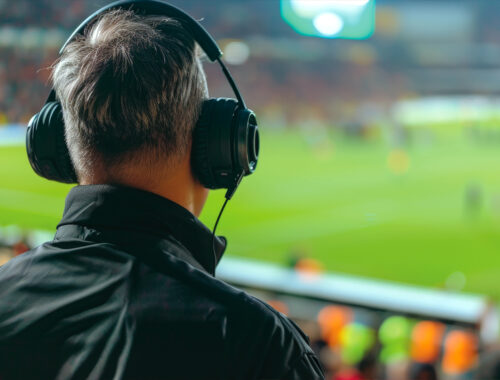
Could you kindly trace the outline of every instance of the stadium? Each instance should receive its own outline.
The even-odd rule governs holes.
[[[229,238],[228,250],[218,269],[217,276],[256,295],[297,322],[308,335],[329,379],[500,379],[499,317],[500,231],[500,46],[499,3],[483,0],[397,0],[306,1],[298,0],[216,1],[169,0],[198,19],[220,44],[226,62],[251,108],[258,114],[262,148],[258,172],[246,179],[226,209],[216,232]],[[0,1],[0,263],[52,238],[63,211],[65,198],[71,186],[45,180],[34,173],[27,159],[25,144],[26,125],[43,104],[50,89],[50,69],[72,28],[107,1],[66,0],[64,7],[54,0]],[[232,97],[231,90],[217,66],[205,62],[211,97]],[[200,220],[212,227],[224,198],[224,191],[212,191]]]

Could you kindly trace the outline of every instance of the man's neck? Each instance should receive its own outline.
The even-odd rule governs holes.
[[[180,205],[197,217],[200,215],[208,195],[208,189],[204,188],[199,182],[195,180],[192,174],[189,157],[187,157],[171,168],[160,167],[156,168],[132,167],[127,167],[126,169],[113,171],[113,175],[98,175],[88,176],[80,179],[80,185],[103,184],[116,184],[136,188],[153,193],[168,199]]]

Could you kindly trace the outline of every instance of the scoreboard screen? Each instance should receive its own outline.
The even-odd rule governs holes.
[[[281,0],[281,10],[282,18],[298,33],[304,35],[326,38],[361,39],[369,38],[373,34],[375,27],[375,0]]]

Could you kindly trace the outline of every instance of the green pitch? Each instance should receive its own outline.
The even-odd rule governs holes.
[[[435,287],[443,287],[449,275],[455,272],[464,273],[466,280],[465,291],[485,293],[500,299],[500,147],[496,144],[480,146],[471,142],[459,141],[416,146],[404,152],[391,152],[387,145],[379,142],[351,142],[323,135],[303,137],[297,132],[268,133],[263,136],[261,158],[257,173],[245,180],[226,210],[217,232],[229,238],[228,254],[287,264],[291,252],[302,252],[321,261],[327,270],[354,274]],[[0,151],[0,225],[16,224],[26,228],[54,230],[62,212],[65,195],[70,187],[43,180],[31,172],[23,147],[2,147]],[[201,219],[211,228],[222,202],[223,191],[212,192]]]

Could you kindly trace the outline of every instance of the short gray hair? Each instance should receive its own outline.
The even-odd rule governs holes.
[[[77,37],[67,45],[54,67],[52,75],[54,88],[62,106],[66,129],[66,137],[72,160],[79,176],[83,173],[91,173],[95,166],[110,168],[136,161],[152,164],[161,159],[174,159],[186,153],[191,141],[192,132],[200,111],[202,100],[207,96],[205,76],[197,55],[197,47],[192,37],[176,20],[161,16],[141,16],[127,10],[113,10],[102,15],[86,29],[84,35]]]

